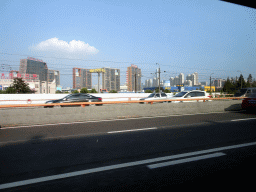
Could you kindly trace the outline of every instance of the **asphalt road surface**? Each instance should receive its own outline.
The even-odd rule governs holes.
[[[242,186],[245,191],[254,185],[256,146],[256,115],[242,112],[226,112],[222,113],[183,115],[179,115],[167,117],[121,119],[109,121],[87,122],[38,126],[8,127],[0,129],[0,191],[127,191],[165,191],[168,186],[170,191],[175,187],[204,190],[221,189],[235,189]]]

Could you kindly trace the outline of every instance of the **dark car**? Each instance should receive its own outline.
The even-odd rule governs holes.
[[[256,93],[256,88],[243,88],[239,90],[234,94],[234,97],[246,97],[252,93]]]
[[[83,102],[102,102],[102,98],[101,97],[97,97],[89,94],[82,93],[79,93],[75,94],[70,94],[65,97],[61,99],[47,101],[45,102],[46,104],[57,103],[66,103]],[[44,106],[44,108],[51,107],[51,108],[54,106]],[[97,106],[101,106],[103,104],[96,104]],[[62,106],[60,107],[65,107],[63,106]]]
[[[243,99],[242,102],[242,109],[243,109],[249,112],[255,112],[256,110],[256,93],[250,93],[252,94],[248,95],[248,97]]]

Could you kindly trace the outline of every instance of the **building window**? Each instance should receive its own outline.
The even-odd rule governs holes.
[[[35,84],[35,88],[38,88],[38,84]]]

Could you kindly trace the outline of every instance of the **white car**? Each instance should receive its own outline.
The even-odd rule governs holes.
[[[151,93],[148,97],[140,99],[140,101],[153,100],[167,100],[165,99],[169,98],[166,93],[159,93],[161,94],[157,93]],[[140,102],[140,104],[142,104],[145,102]]]
[[[192,98],[198,99],[209,98],[208,92],[207,94],[205,91],[195,90],[193,91],[183,91],[178,93],[171,98],[172,99],[194,99]],[[198,102],[195,100],[196,101],[190,100],[188,101],[171,101],[172,103],[187,102]],[[201,102],[203,102],[203,100],[198,101]]]

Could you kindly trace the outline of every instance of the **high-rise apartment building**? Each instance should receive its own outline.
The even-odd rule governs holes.
[[[113,90],[118,91],[120,91],[120,69],[112,68],[102,68],[106,71],[103,73],[102,74],[102,87],[103,89],[107,89],[109,91]]]
[[[81,89],[85,87],[88,89],[92,89],[92,76],[89,70],[90,69],[78,68],[73,68],[73,89]]]
[[[227,80],[221,79],[217,79],[213,80],[213,86],[215,86],[217,88],[222,88],[224,85],[226,81]]]
[[[152,87],[158,87],[159,85],[159,80],[157,78],[153,78],[153,83]]]
[[[174,86],[182,84],[184,84],[185,80],[184,82],[184,75],[185,74],[181,73],[179,75],[175,77],[171,77],[170,80],[170,86]]]
[[[192,86],[194,86],[199,85],[198,80],[198,74],[196,71],[195,73],[187,75],[186,80],[191,80],[192,82]]]
[[[46,63],[41,60],[29,57],[26,59],[21,59],[20,61],[20,65],[19,70],[20,74],[37,74],[39,76],[39,80],[42,81],[46,81],[47,83],[48,77],[48,68]]]
[[[152,87],[153,87],[153,79],[149,79],[145,80],[145,88]]]
[[[198,77],[198,73],[196,72],[194,72],[195,78],[194,86],[195,85],[199,85]]]
[[[48,68],[46,63],[41,60],[30,57],[26,58],[28,59],[21,59],[20,62],[19,73],[20,71],[21,76],[26,78],[30,75],[37,76],[40,85],[38,86],[40,87],[38,91],[40,93],[49,93],[48,87],[49,89],[48,82]],[[46,89],[42,89],[42,83],[46,85],[45,88]]]
[[[128,91],[140,91],[141,89],[141,69],[138,68],[138,66],[132,64],[131,66],[127,68],[127,77]],[[136,82],[136,88],[135,85],[135,80]]]
[[[180,73],[178,77],[179,77],[179,84],[184,84],[184,74],[182,73]]]
[[[191,87],[192,85],[192,81],[190,80],[185,80],[184,85]]]
[[[48,73],[48,82],[54,82],[55,80],[56,87],[60,86],[60,74],[58,70],[50,70],[49,68]]]
[[[172,76],[170,79],[170,86],[174,86],[175,85],[174,82],[174,78]]]

